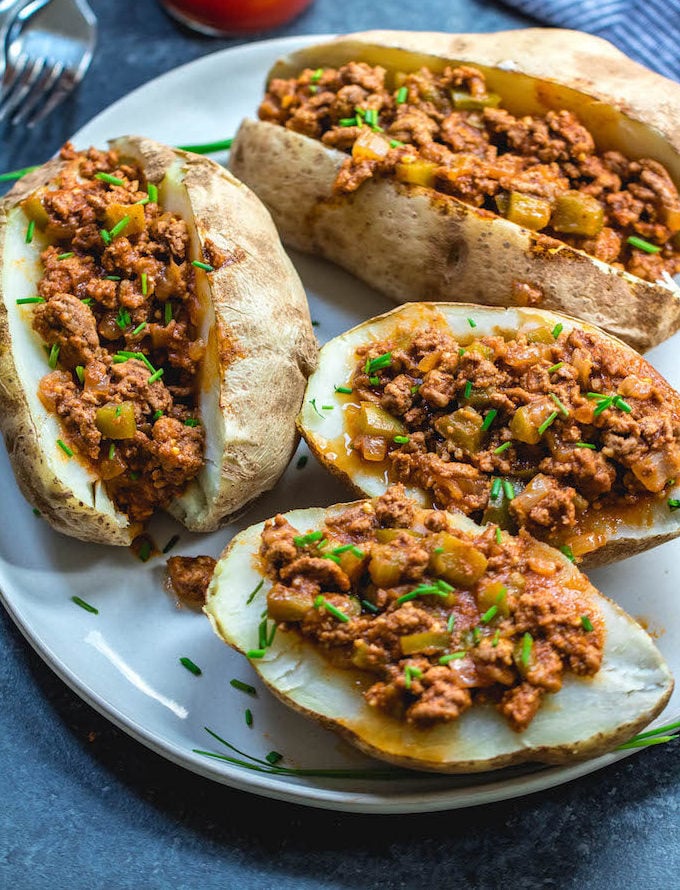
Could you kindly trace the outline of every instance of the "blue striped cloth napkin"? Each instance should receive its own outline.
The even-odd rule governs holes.
[[[589,32],[607,39],[632,58],[658,72],[674,79],[680,79],[680,0],[505,0],[506,4],[547,24]]]

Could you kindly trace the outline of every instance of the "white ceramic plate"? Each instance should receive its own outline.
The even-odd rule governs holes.
[[[623,755],[611,755],[568,768],[521,768],[473,777],[441,777],[396,772],[389,779],[265,774],[196,753],[195,749],[237,756],[205,732],[206,726],[243,751],[261,759],[273,749],[285,755],[282,765],[312,769],[385,770],[331,734],[286,709],[260,686],[247,662],[215,637],[203,615],[179,607],[164,590],[164,560],[156,559],[142,565],[128,550],[83,544],[53,533],[19,495],[4,450],[0,454],[0,498],[5,518],[0,528],[0,586],[5,607],[40,655],[79,695],[129,734],[169,759],[215,781],[263,795],[326,808],[362,812],[424,812],[484,803],[514,797],[557,785],[610,764]],[[271,40],[221,52],[179,68],[142,87],[101,114],[74,137],[79,148],[127,133],[140,133],[176,145],[221,139],[234,133],[241,118],[256,109],[267,70],[276,57],[316,38]],[[671,669],[680,677],[680,612],[675,606],[680,545],[680,540],[594,574],[594,583],[642,620],[656,636]],[[191,536],[164,517],[155,521],[150,530],[161,547],[175,533],[181,538],[173,553],[218,555],[232,534],[244,526],[293,507],[324,505],[351,498],[311,458],[303,470],[293,463],[274,492],[259,501],[244,520],[208,537]],[[390,307],[387,300],[327,263],[297,256],[293,257],[308,292],[319,338],[323,341]],[[677,338],[656,349],[651,359],[676,387],[680,384]],[[680,695],[677,691],[659,723],[679,719]],[[256,698],[229,686],[233,677],[258,687]],[[75,594],[98,608],[98,615],[86,612],[70,600]],[[195,676],[178,663],[183,655],[202,668],[202,676]],[[251,729],[243,719],[247,707],[254,715]]]

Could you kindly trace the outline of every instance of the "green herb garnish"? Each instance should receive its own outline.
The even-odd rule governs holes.
[[[163,554],[166,554],[172,550],[180,540],[180,536],[176,534],[171,537],[163,548],[162,551]]]
[[[458,651],[439,657],[439,664],[444,665],[448,664],[450,661],[462,659],[467,655],[467,651]]]
[[[37,303],[41,303],[45,302],[44,298],[37,296],[34,297],[22,298],[17,299],[16,302],[17,305],[31,304]]]
[[[99,614],[99,610],[95,607],[90,604],[77,596],[72,596],[71,601],[85,610],[91,613],[95,614]]]
[[[130,217],[131,216],[127,215],[122,218],[114,226],[109,232],[110,239],[115,239],[126,228],[130,221]]]
[[[323,607],[327,612],[340,621],[345,623],[350,621],[350,618],[343,612],[331,603],[327,601],[325,597],[321,594],[315,598],[314,603],[315,608]]]
[[[562,331],[564,327],[562,323],[557,323],[552,330],[552,335],[554,339],[558,339],[558,338]]]
[[[36,226],[35,220],[30,220],[27,229],[25,239],[25,243],[30,244],[33,240],[35,229],[35,224]]]
[[[543,434],[554,421],[558,415],[558,411],[553,411],[543,423],[538,427],[538,431],[539,435],[543,435]]]
[[[94,178],[112,185],[120,186],[124,186],[124,180],[107,173],[103,172],[99,172],[94,175]]]
[[[495,454],[500,454],[504,452],[511,447],[512,443],[511,441],[506,441],[496,448],[493,452]]]
[[[647,253],[655,254],[661,251],[661,247],[653,244],[637,236],[629,236],[627,239],[627,243]]]
[[[190,659],[187,657],[180,657],[179,662],[189,671],[196,676],[200,676],[202,674],[202,670]]]
[[[408,89],[406,86],[402,86],[397,92],[396,99],[396,104],[401,104],[405,103],[408,97]]]
[[[488,430],[492,424],[497,414],[497,409],[490,409],[485,416],[481,428],[482,432]]]
[[[253,600],[262,587],[264,583],[264,579],[262,579],[253,590],[248,597],[246,601],[246,605],[251,604]]]
[[[67,457],[71,458],[74,453],[72,449],[61,439],[56,439],[57,444],[67,456]]]
[[[392,353],[391,351],[366,361],[364,369],[365,373],[371,375],[376,371],[391,366],[392,360]]]
[[[293,540],[296,546],[301,547],[320,541],[323,537],[323,532],[319,530],[302,535],[294,536]]]
[[[191,264],[195,267],[201,269],[206,272],[213,272],[215,268],[211,265],[197,260],[192,260]]]

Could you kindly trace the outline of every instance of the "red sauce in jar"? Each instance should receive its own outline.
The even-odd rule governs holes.
[[[162,0],[162,3],[169,13],[183,24],[207,34],[220,35],[255,32],[276,27],[285,23],[299,14],[310,4],[312,0]]]

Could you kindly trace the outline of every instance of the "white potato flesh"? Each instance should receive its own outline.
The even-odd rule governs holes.
[[[562,763],[605,753],[638,732],[662,710],[674,686],[670,672],[648,634],[625,612],[590,586],[585,594],[604,618],[606,633],[602,668],[592,679],[566,674],[561,691],[545,697],[538,714],[523,733],[515,733],[492,705],[475,705],[454,722],[429,729],[415,729],[370,707],[361,694],[376,678],[356,670],[342,670],[331,666],[314,645],[294,633],[279,630],[263,658],[251,659],[251,664],[268,687],[287,705],[341,734],[370,755],[409,767],[442,772],[479,772],[527,761]],[[266,579],[250,603],[246,601],[262,579],[257,559],[263,522],[236,535],[218,563],[210,586],[205,610],[217,634],[242,654],[258,646],[258,625],[271,582]],[[285,513],[289,522],[301,533],[318,529],[328,514],[336,515],[349,505],[337,505],[326,510],[315,508]],[[553,559],[561,565],[565,580],[578,571],[555,550]],[[476,527],[468,519],[450,514],[451,526],[470,531]]]
[[[411,330],[430,324],[444,327],[463,343],[473,337],[524,330],[539,326],[552,328],[559,323],[567,335],[574,328],[592,332],[603,337],[628,356],[627,361],[632,369],[644,365],[644,375],[660,381],[664,379],[630,347],[592,326],[565,315],[534,309],[503,309],[456,303],[410,303],[363,323],[325,344],[320,353],[318,368],[309,380],[298,422],[299,429],[317,458],[332,472],[358,492],[372,497],[382,494],[390,482],[383,464],[378,469],[352,453],[350,436],[345,427],[345,413],[348,407],[358,407],[353,397],[336,392],[335,387],[347,385],[357,365],[355,351],[359,346],[388,339],[399,328]],[[632,555],[680,535],[680,511],[669,511],[666,496],[654,499],[641,524],[617,522],[605,545],[584,555],[584,564],[589,568]],[[424,490],[406,485],[407,494],[427,506],[430,502]],[[680,396],[663,381],[676,405],[676,412],[680,417]],[[680,486],[676,486],[669,496],[678,498]],[[332,410],[324,410],[323,405],[332,406]],[[472,329],[469,318],[476,324]]]

